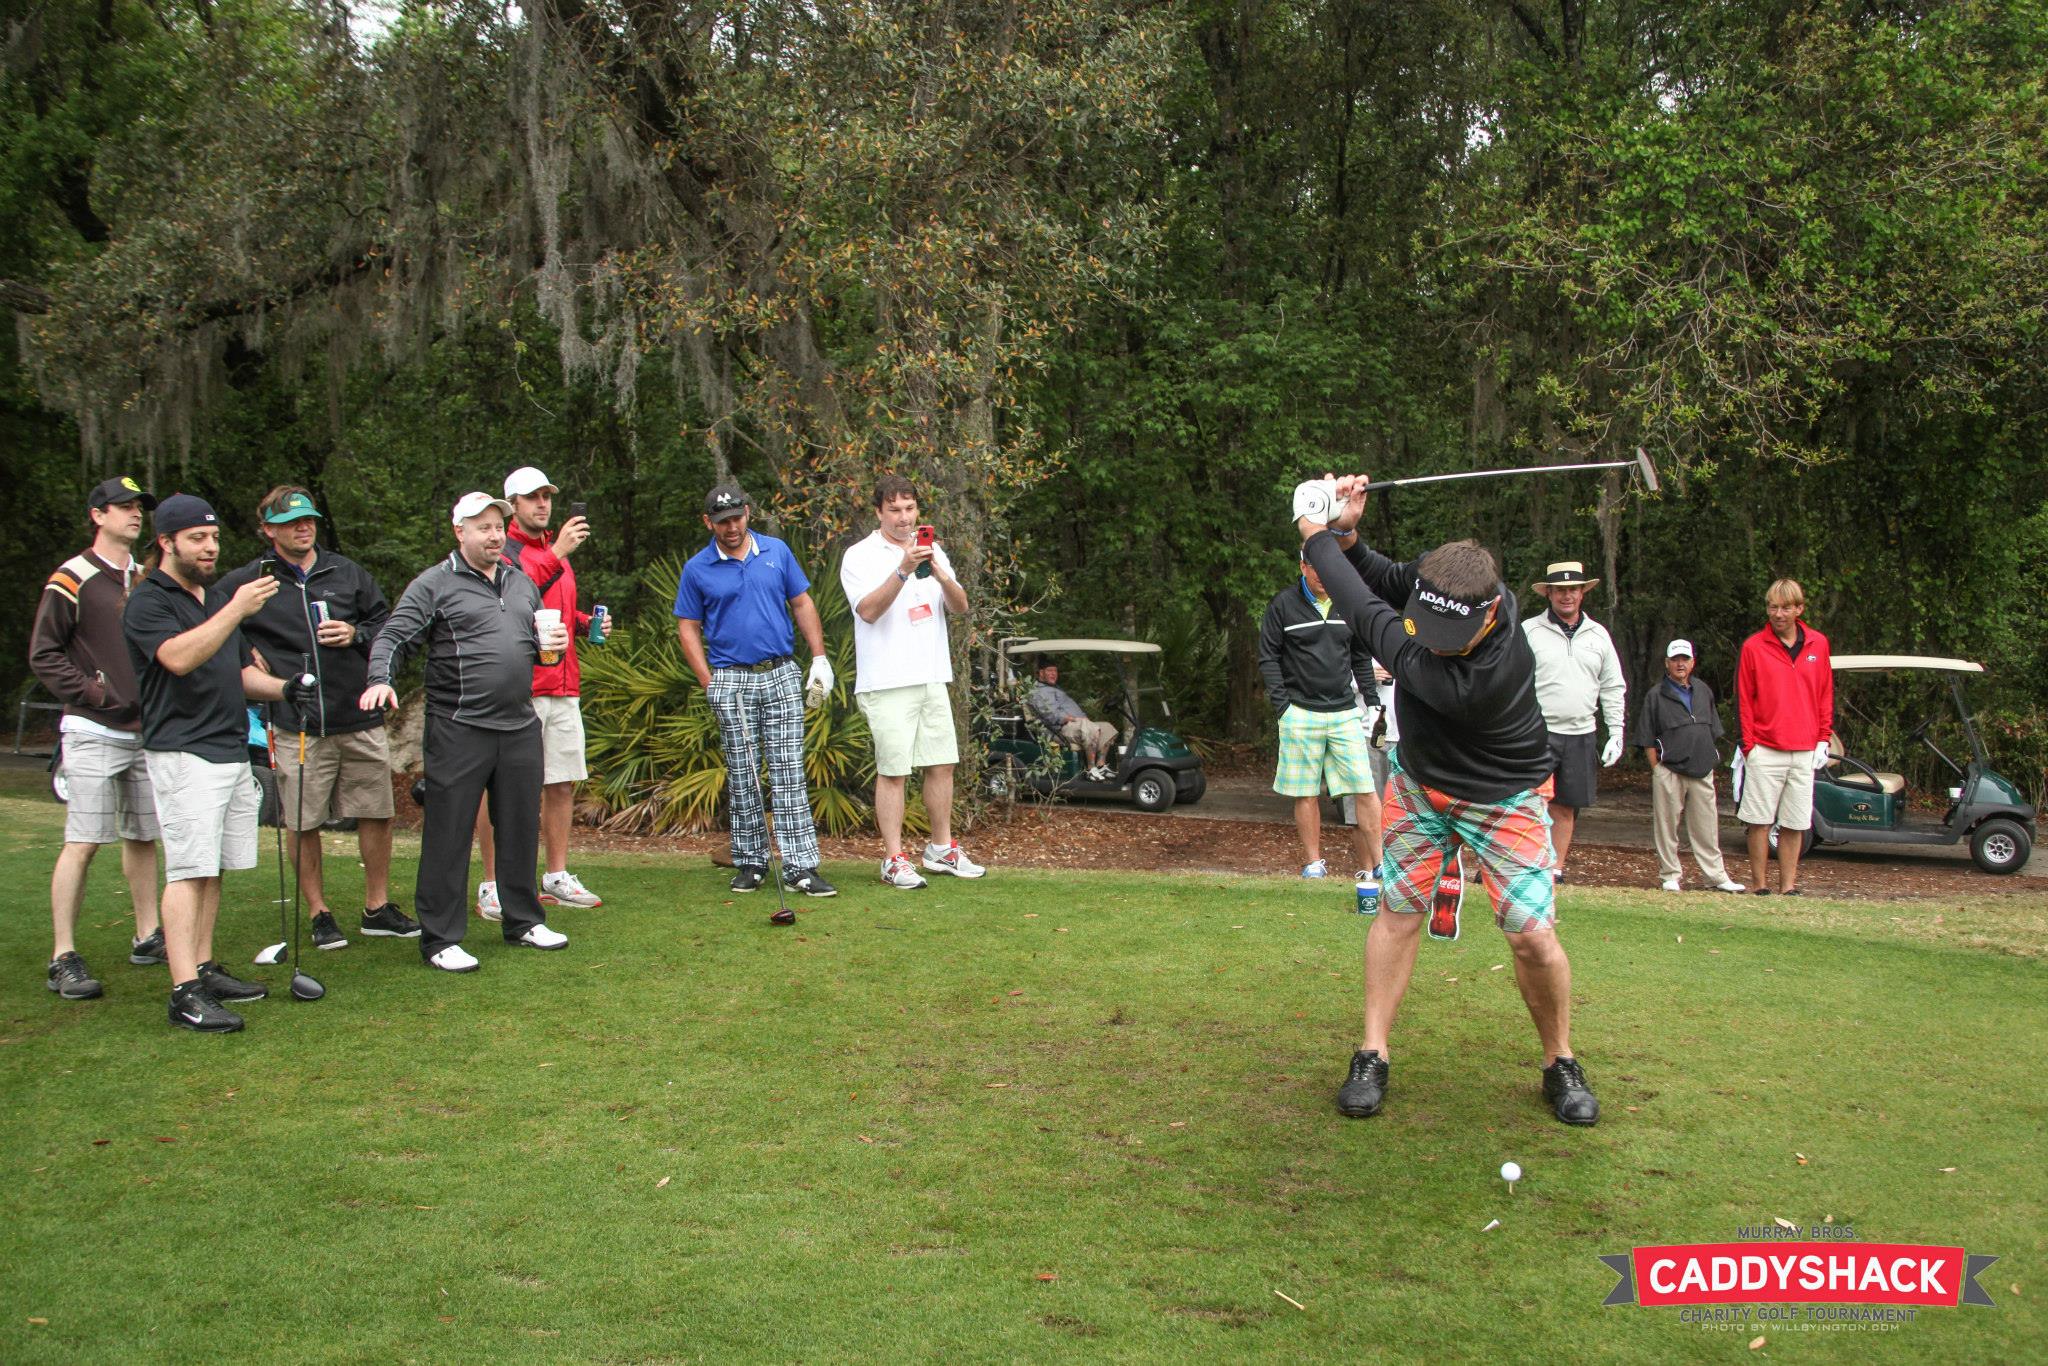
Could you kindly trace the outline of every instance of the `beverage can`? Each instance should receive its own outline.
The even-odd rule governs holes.
[[[315,628],[327,625],[331,619],[331,613],[329,605],[325,600],[314,599],[309,602],[309,608]]]
[[[589,640],[593,645],[603,643],[609,632],[608,609],[603,603],[593,605],[591,626],[589,632]]]

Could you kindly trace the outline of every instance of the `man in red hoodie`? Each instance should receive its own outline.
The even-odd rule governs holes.
[[[556,487],[540,469],[529,466],[515,470],[505,479],[504,492],[514,511],[508,526],[504,553],[539,587],[543,608],[560,611],[562,623],[569,628],[569,646],[556,661],[537,664],[533,672],[533,705],[542,726],[544,756],[541,829],[546,865],[538,897],[542,904],[596,908],[604,903],[565,868],[573,816],[573,786],[587,777],[576,636],[587,631],[593,644],[601,640],[604,624],[578,609],[578,589],[570,558],[589,536],[587,519],[572,515],[552,537],[548,533]],[[484,861],[484,878],[478,887],[478,913],[487,920],[499,919],[494,848],[488,811],[480,808],[476,830]]]
[[[1833,702],[1831,653],[1826,637],[1800,623],[1805,603],[1802,586],[1791,578],[1774,581],[1766,592],[1767,625],[1743,642],[1738,662],[1737,691],[1745,772],[1737,815],[1746,825],[1754,895],[1768,895],[1769,831],[1774,824],[1779,828],[1780,895],[1800,895],[1797,879],[1803,833],[1811,828],[1814,773],[1827,764]]]

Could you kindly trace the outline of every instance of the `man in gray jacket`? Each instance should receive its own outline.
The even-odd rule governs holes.
[[[1746,889],[1728,877],[1720,849],[1715,785],[1718,745],[1724,736],[1710,685],[1694,676],[1694,649],[1689,639],[1675,639],[1666,646],[1665,677],[1642,701],[1633,741],[1642,751],[1652,771],[1653,843],[1659,863],[1662,890],[1681,891],[1678,835],[1681,823],[1705,884],[1721,892],[1738,893]]]
[[[371,648],[367,686],[358,704],[366,711],[397,705],[390,679],[405,657],[425,641],[427,718],[423,751],[427,796],[415,900],[423,958],[434,969],[473,972],[479,961],[460,946],[467,926],[469,847],[479,801],[488,793],[495,832],[503,936],[508,944],[541,949],[562,949],[568,938],[546,926],[535,880],[543,758],[539,724],[532,702],[532,670],[542,652],[566,649],[568,626],[556,621],[543,639],[536,618],[542,603],[534,581],[503,558],[509,503],[474,491],[456,502],[452,515],[457,550],[410,583]]]

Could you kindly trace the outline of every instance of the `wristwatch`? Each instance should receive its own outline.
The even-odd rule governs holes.
[[[899,582],[906,582],[912,577],[910,573],[900,569],[895,572],[895,576]]]

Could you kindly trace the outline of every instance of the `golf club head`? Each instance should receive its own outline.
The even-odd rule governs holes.
[[[1639,446],[1636,450],[1636,466],[1646,488],[1650,493],[1660,492],[1661,484],[1655,468],[1645,450]]]
[[[256,954],[253,960],[254,964],[269,966],[283,963],[287,956],[287,944],[282,941],[265,947]]]
[[[289,988],[291,996],[296,1000],[306,1002],[321,1000],[325,995],[325,989],[323,984],[303,972],[295,972],[291,979]]]

